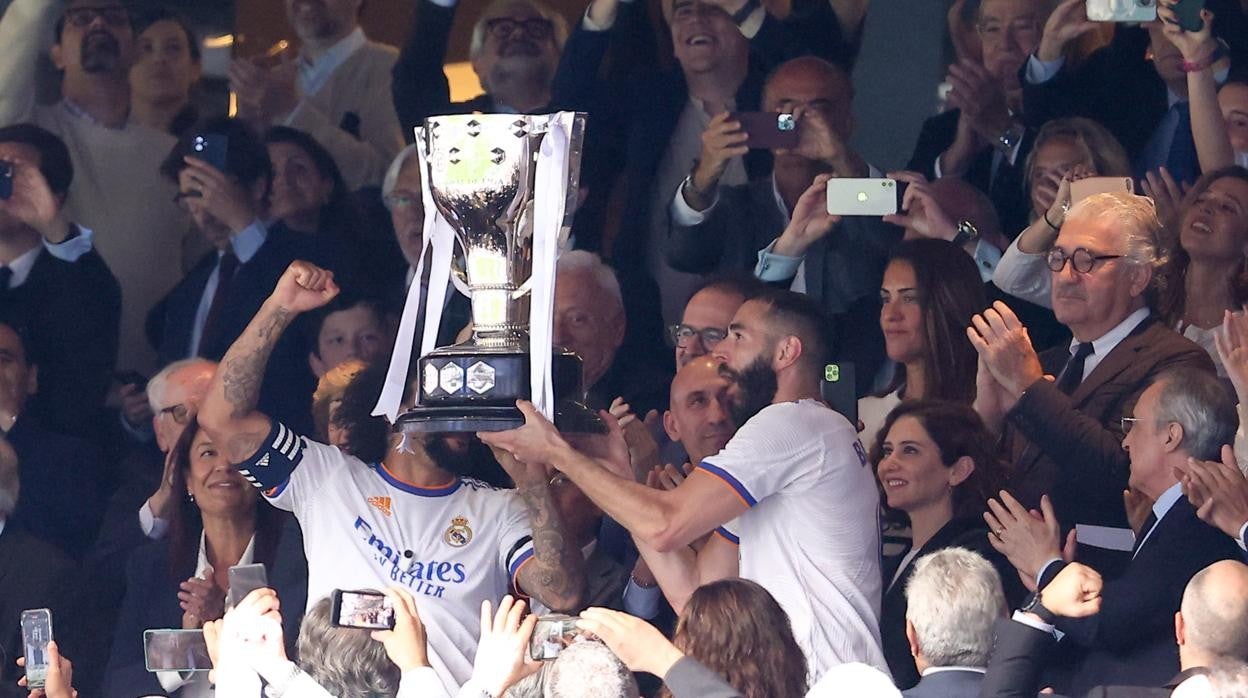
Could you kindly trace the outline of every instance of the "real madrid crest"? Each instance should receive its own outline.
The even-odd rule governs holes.
[[[472,540],[473,532],[469,525],[468,519],[461,516],[457,516],[452,519],[451,524],[445,532],[443,538],[448,545],[458,548],[466,545]]]

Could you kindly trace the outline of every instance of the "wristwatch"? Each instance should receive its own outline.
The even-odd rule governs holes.
[[[1047,624],[1053,625],[1057,619],[1056,615],[1041,603],[1039,593],[1033,593],[1028,597],[1026,601],[1020,609],[1021,612],[1034,614]]]
[[[1008,157],[1021,141],[1025,133],[1025,127],[1021,124],[1017,123],[1013,123],[998,137],[997,142],[993,145]]]
[[[963,246],[971,242],[978,242],[981,236],[980,232],[974,224],[968,220],[962,220],[956,224],[956,234],[952,241],[956,245]]]

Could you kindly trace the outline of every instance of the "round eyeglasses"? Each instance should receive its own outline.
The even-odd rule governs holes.
[[[1068,260],[1078,274],[1089,274],[1098,262],[1122,258],[1126,255],[1095,255],[1085,248],[1078,248],[1068,256],[1064,250],[1055,247],[1050,250],[1047,256],[1047,264],[1050,270],[1059,274],[1065,267]]]
[[[696,336],[700,338],[703,346],[709,349],[725,339],[727,335],[726,330],[714,327],[698,328],[683,324],[678,324],[668,327],[669,339],[676,347],[684,347]]]

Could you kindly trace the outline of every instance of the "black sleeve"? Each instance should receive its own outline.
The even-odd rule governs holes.
[[[1041,673],[1056,642],[1055,638],[1050,634],[1010,619],[1000,619],[995,623],[993,649],[985,677],[981,685],[980,698],[1035,698],[1041,687]]]
[[[443,69],[450,34],[456,8],[440,6],[428,0],[420,0],[417,4],[411,29],[392,70],[392,95],[395,108],[406,139],[411,142],[415,126],[420,125],[427,116],[445,113],[450,103],[449,84]]]

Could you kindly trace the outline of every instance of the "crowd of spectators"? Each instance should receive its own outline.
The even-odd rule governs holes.
[[[470,60],[484,94],[453,102],[444,68],[458,0],[419,0],[402,47],[373,42],[360,25],[362,0],[285,0],[298,48],[230,62],[231,113],[203,113],[204,43],[193,24],[169,8],[120,0],[11,0],[0,15],[0,696],[273,696],[908,697],[1072,695],[1248,696],[1248,1],[1157,0],[1155,21],[1090,21],[1091,6],[1154,5],[1114,0],[953,0],[943,4],[950,61],[906,163],[874,162],[856,146],[855,72],[910,30],[883,31],[898,0],[595,0],[568,17],[540,0],[494,0],[472,17]],[[564,433],[522,399],[523,426],[487,433],[403,434],[375,413],[410,287],[433,283],[422,256],[425,170],[413,132],[430,115],[566,111],[588,115],[571,243],[556,262],[552,342],[580,357],[585,404],[601,414],[605,434]],[[839,177],[897,182],[897,212],[875,217],[830,214],[827,190]],[[202,634],[212,668],[154,670],[144,634],[166,628]],[[45,687],[27,688],[21,614],[46,607],[54,617]],[[383,594],[391,622],[370,630],[340,623],[340,591]],[[439,347],[472,337],[471,302],[450,285],[441,308],[418,309],[440,313]],[[787,147],[758,147],[747,112],[791,116],[797,138]],[[54,101],[41,100],[37,64],[46,55],[61,77]],[[267,585],[240,593],[231,567],[263,564]],[[413,375],[402,407],[417,400]]]

